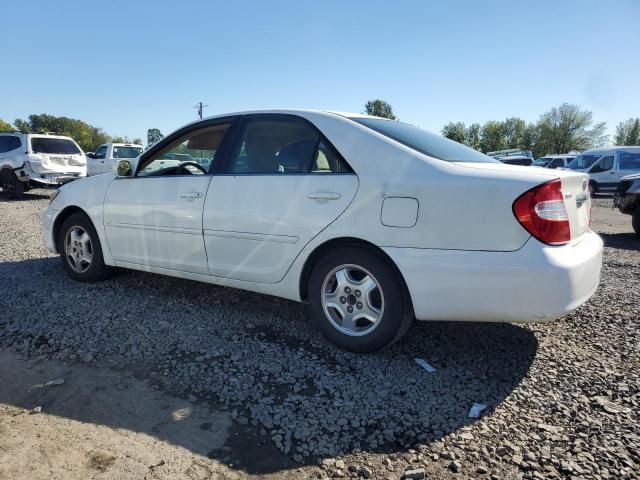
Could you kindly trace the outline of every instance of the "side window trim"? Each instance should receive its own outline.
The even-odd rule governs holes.
[[[322,132],[319,128],[306,118],[298,115],[286,113],[253,113],[243,115],[238,119],[237,124],[230,126],[233,130],[229,136],[229,148],[225,153],[224,161],[219,163],[216,173],[217,175],[232,176],[248,176],[275,175],[272,173],[240,173],[229,172],[231,158],[237,147],[240,147],[239,143],[245,126],[249,121],[256,120],[296,120],[301,122],[310,127],[318,136],[319,140],[316,146],[316,151],[321,142],[329,150],[348,171],[342,172],[291,172],[279,173],[280,176],[319,175],[353,175],[356,173],[344,157]],[[315,160],[315,156],[312,156],[310,167]]]

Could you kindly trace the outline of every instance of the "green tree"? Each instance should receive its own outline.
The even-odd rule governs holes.
[[[464,122],[460,122],[454,123],[455,122],[450,122],[443,127],[441,132],[444,137],[455,141],[464,144],[466,141],[466,128]]]
[[[503,123],[504,142],[505,148],[510,149],[519,148],[526,126],[526,122],[518,117],[512,117],[506,119]]]
[[[0,132],[12,132],[16,130],[11,124],[1,119],[0,120]]]
[[[132,140],[132,143],[138,145],[142,145],[143,143],[142,139],[138,137],[137,137]]]
[[[164,135],[161,133],[159,129],[155,128],[152,128],[147,130],[147,148],[149,148],[164,138]]]
[[[537,151],[542,154],[559,153],[566,153],[573,150],[584,150],[605,144],[609,140],[606,131],[606,122],[593,124],[592,112],[577,105],[565,103],[541,115],[538,125],[539,135]]]
[[[640,118],[629,118],[628,120],[619,123],[616,128],[616,133],[614,137],[614,141],[615,145],[623,146],[640,145]]]
[[[493,120],[485,123],[480,130],[480,142],[481,150],[486,153],[493,151],[502,150],[506,148],[505,137],[503,123],[498,121]]]
[[[476,150],[481,150],[480,138],[481,126],[479,123],[472,123],[467,129],[465,135],[466,139],[464,143],[470,147]]]
[[[369,115],[385,118],[393,120],[397,120],[397,117],[394,115],[393,110],[390,104],[385,101],[378,99],[368,101],[365,105],[365,113]]]
[[[528,123],[525,127],[519,140],[517,147],[523,150],[527,150],[535,153],[537,144],[538,143],[539,133],[537,125],[533,123]]]
[[[108,142],[110,138],[106,133],[99,128],[90,125],[80,120],[66,117],[58,117],[46,114],[33,114],[28,117],[28,120],[16,119],[14,124],[19,130],[27,132],[50,132],[71,137],[78,143],[83,150],[88,151],[94,151],[100,144]]]

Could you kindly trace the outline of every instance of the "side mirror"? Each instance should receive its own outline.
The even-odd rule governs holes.
[[[127,177],[131,175],[132,171],[132,166],[130,161],[128,160],[119,160],[117,166],[117,176],[120,177]]]
[[[93,158],[91,159],[95,158],[95,156],[94,152],[86,152],[86,157],[89,158]]]

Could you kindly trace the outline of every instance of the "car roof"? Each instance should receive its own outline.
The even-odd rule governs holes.
[[[640,146],[613,146],[609,147],[601,147],[583,151],[580,155],[587,154],[604,154],[609,152],[613,152],[621,150],[631,150],[635,151],[636,150],[640,151]]]

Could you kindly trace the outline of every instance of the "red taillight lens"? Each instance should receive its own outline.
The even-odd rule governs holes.
[[[544,243],[551,245],[559,245],[568,243],[571,239],[569,220],[561,188],[561,180],[558,179],[538,186],[526,192],[516,199],[513,205],[513,213],[521,225],[534,237]]]

